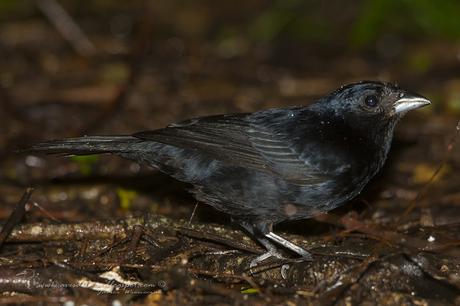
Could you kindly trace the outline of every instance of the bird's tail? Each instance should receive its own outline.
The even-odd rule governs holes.
[[[132,150],[132,145],[143,141],[141,139],[131,136],[84,136],[86,137],[71,138],[60,140],[55,140],[38,143],[29,148],[21,151],[29,152],[33,152],[51,154],[76,155],[103,154],[101,153],[127,153]]]

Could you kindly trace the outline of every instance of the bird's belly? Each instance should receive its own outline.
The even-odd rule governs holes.
[[[274,174],[262,172],[242,167],[232,165],[201,155],[189,150],[180,149],[170,146],[156,144],[151,150],[157,154],[136,157],[137,160],[142,160],[156,167],[179,180],[193,185],[192,191],[197,199],[238,219],[258,220],[269,221],[276,223],[286,220],[307,218],[319,213],[324,213],[340,205],[360,192],[362,188],[368,180],[362,179],[358,182],[349,180],[349,176],[333,177],[321,183],[311,183],[307,185],[302,185],[291,183]]]
[[[289,219],[301,219],[327,212],[344,204],[359,194],[365,186],[379,169],[370,169],[366,167],[352,167],[349,171],[343,172],[339,175],[333,176],[321,183],[304,186],[300,186],[294,202],[288,203],[284,205],[284,209],[288,214]]]
[[[230,167],[223,165],[220,169],[207,179],[196,184],[193,191],[197,199],[206,203],[238,219],[269,221],[275,223],[287,220],[304,219],[330,210],[338,206],[357,193],[354,188],[347,186],[337,186],[335,180],[312,184],[305,186],[289,182],[277,176],[240,167]]]

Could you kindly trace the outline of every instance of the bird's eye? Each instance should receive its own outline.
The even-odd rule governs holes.
[[[365,98],[365,102],[366,106],[371,107],[375,107],[377,106],[379,102],[378,98],[374,95],[370,95]]]

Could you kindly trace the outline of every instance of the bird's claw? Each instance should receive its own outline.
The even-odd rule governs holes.
[[[253,268],[260,264],[262,262],[271,257],[274,257],[278,259],[282,260],[286,259],[282,254],[275,250],[270,250],[258,256],[252,260],[250,264],[250,268]]]

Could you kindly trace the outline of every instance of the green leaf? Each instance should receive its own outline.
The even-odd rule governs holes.
[[[255,294],[260,292],[259,289],[255,288],[242,288],[240,292],[244,294]]]

